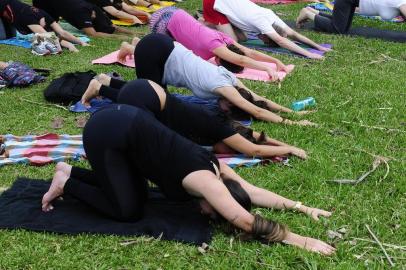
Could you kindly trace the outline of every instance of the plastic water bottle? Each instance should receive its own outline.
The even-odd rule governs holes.
[[[308,107],[312,107],[316,105],[316,102],[314,98],[313,97],[309,97],[307,98],[299,101],[293,102],[291,106],[294,111],[300,111]]]

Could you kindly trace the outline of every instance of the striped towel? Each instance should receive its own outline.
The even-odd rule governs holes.
[[[51,133],[43,135],[37,136],[36,135],[16,136],[10,134],[3,136],[6,147],[6,150],[9,154],[8,158],[0,157],[0,166],[10,164],[19,164],[17,163],[39,166],[45,165],[54,162],[64,161],[69,159],[74,160],[79,160],[85,156],[82,140],[82,135],[64,135],[50,134]]]
[[[85,158],[85,154],[82,139],[82,135],[60,135],[50,133],[39,136],[35,135],[20,136],[16,136],[9,134],[3,136],[3,142],[6,146],[6,150],[9,154],[8,158],[0,157],[0,168],[2,165],[15,164],[25,164],[37,166],[41,166],[52,163],[69,160],[79,160]],[[216,155],[219,159],[223,161],[231,167],[246,166],[248,167],[259,164],[266,164],[270,162],[278,162],[287,163],[289,159],[279,157],[268,159],[262,159],[249,157],[242,155]]]
[[[334,1],[330,2],[313,3],[308,5],[309,6],[317,10],[325,12],[332,12],[334,7]],[[359,13],[355,13],[355,14],[364,18],[372,19],[376,20],[387,21],[385,22],[401,23],[405,21],[405,20],[402,16],[398,16],[390,20],[384,20],[379,16],[371,16],[363,15]]]

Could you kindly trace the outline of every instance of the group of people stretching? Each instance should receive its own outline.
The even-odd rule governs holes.
[[[82,98],[82,103],[86,105],[94,98],[100,96],[111,99],[114,103],[94,113],[85,126],[83,133],[83,145],[92,170],[69,166],[66,162],[58,163],[50,188],[42,200],[42,209],[46,212],[53,210],[52,201],[67,193],[91,206],[102,214],[121,221],[137,221],[143,217],[143,211],[147,198],[148,180],[157,185],[169,200],[183,201],[194,199],[199,201],[202,213],[220,221],[227,222],[258,240],[268,242],[282,242],[326,255],[334,254],[335,248],[320,240],[295,234],[283,225],[250,212],[252,205],[277,209],[289,209],[304,213],[317,220],[321,217],[329,217],[331,212],[306,206],[249,183],[241,177],[202,145],[209,146],[217,153],[241,153],[251,156],[264,157],[293,155],[303,159],[308,158],[305,151],[244,127],[233,120],[235,115],[246,116],[265,121],[290,125],[317,125],[307,120],[295,121],[280,117],[276,112],[297,113],[255,93],[236,78],[235,74],[248,67],[266,72],[272,81],[279,80],[277,71],[291,72],[290,68],[278,59],[243,46],[237,42],[247,38],[247,34],[255,35],[271,46],[280,46],[307,57],[318,59],[323,57],[303,49],[292,41],[299,41],[319,50],[328,51],[310,39],[298,33],[281,20],[272,10],[258,6],[248,0],[203,0],[203,17],[197,20],[181,9],[171,7],[163,8],[148,17],[152,33],[140,39],[136,36],[131,43],[122,42],[118,57],[121,62],[133,56],[136,66],[136,80],[126,82],[101,74],[92,80]],[[21,33],[55,31],[63,41],[86,45],[62,29],[56,21],[61,17],[90,36],[103,37],[120,37],[133,32],[112,25],[105,13],[137,22],[132,16],[143,15],[129,10],[128,1],[34,0],[35,9],[16,0],[0,1],[0,13],[3,19],[13,24]],[[314,20],[317,29],[340,34],[348,31],[356,7],[370,15],[375,12],[382,16],[405,15],[406,0],[336,0],[332,17],[309,8],[302,9],[297,21],[298,27],[308,20]],[[187,88],[198,98],[216,103],[215,109],[187,102],[168,92],[168,85]],[[276,71],[263,64],[263,62],[275,63]],[[217,65],[207,62],[214,57]],[[301,115],[310,111],[301,111]]]

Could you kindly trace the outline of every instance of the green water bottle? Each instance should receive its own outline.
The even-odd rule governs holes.
[[[313,97],[309,97],[307,98],[299,101],[293,102],[291,106],[294,111],[299,111],[303,110],[308,107],[312,107],[316,105],[315,99]]]

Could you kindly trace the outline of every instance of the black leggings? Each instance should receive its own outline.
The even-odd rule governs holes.
[[[105,109],[103,109],[92,116],[86,124],[83,134],[83,143],[88,160],[92,168],[92,171],[74,167],[72,171],[71,175],[64,188],[64,193],[72,196],[88,204],[104,214],[112,218],[123,221],[132,221],[139,220],[143,215],[143,211],[144,205],[147,199],[147,182],[143,177],[139,175],[131,162],[130,153],[133,149],[129,149],[127,134],[135,128],[132,124],[135,117],[142,117],[142,111],[135,112],[121,109],[122,105],[116,105]]]
[[[138,79],[133,81],[127,82],[122,81],[112,78],[110,82],[110,87],[103,85],[100,89],[99,94],[110,99],[115,102],[122,104],[126,104],[138,107],[148,112],[152,112],[154,114],[155,118],[160,119],[161,111],[161,106],[159,97],[156,92],[151,85],[146,79]]]
[[[174,48],[173,39],[166,35],[160,34],[149,34],[140,40],[136,47],[134,52],[134,56],[136,67],[136,72],[137,78],[143,79],[147,79],[153,81],[161,86],[166,89],[166,85],[163,84],[163,79],[165,64],[170,55]]]
[[[319,15],[315,15],[315,20],[314,22],[316,30],[321,31],[332,33],[343,34],[347,33],[351,26],[353,18],[354,13],[357,6],[359,6],[359,0],[336,0],[334,6],[332,15],[320,12]]]

